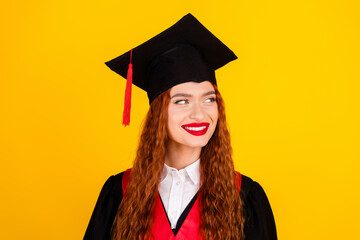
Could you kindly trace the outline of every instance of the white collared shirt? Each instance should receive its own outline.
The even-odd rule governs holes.
[[[158,190],[168,217],[171,224],[171,228],[175,229],[178,220],[182,213],[195,195],[199,189],[199,185],[200,173],[199,171],[200,159],[199,159],[185,168],[184,169],[178,170],[169,166],[165,164],[162,171]]]

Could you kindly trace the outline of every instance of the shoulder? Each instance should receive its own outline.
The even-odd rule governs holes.
[[[118,207],[123,198],[122,189],[122,179],[125,172],[122,172],[117,174],[109,176],[103,185],[91,217],[89,224],[85,233],[84,240],[93,239],[110,239],[110,231],[111,227],[116,215]]]
[[[241,193],[242,197],[246,197],[250,194],[255,192],[259,193],[264,192],[265,195],[265,193],[263,189],[260,184],[256,181],[255,181],[251,178],[245,175],[241,174]]]
[[[243,198],[245,198],[249,196],[249,194],[256,193],[261,193],[265,194],[265,192],[261,185],[256,181],[249,177],[237,171],[236,170],[237,174],[241,175],[241,183],[240,196]]]
[[[245,211],[249,215],[259,214],[262,215],[268,215],[268,214],[272,216],[272,212],[269,200],[262,186],[256,181],[255,181],[251,178],[245,175],[242,175],[242,181],[241,185],[240,196],[242,200],[244,205]]]
[[[109,177],[108,178],[103,185],[100,195],[112,195],[112,196],[121,200],[122,198],[122,181],[125,171],[112,175]]]
[[[241,185],[240,196],[243,201],[245,222],[244,231],[247,238],[245,239],[265,239],[276,240],[277,238],[276,228],[273,213],[271,208],[270,203],[264,190],[260,184],[249,177],[242,174],[242,180]]]
[[[121,186],[122,182],[123,174],[124,176],[125,171],[118,173],[109,177],[109,179],[112,179],[114,185],[119,186]]]

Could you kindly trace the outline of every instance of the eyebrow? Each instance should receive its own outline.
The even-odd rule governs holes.
[[[192,97],[192,96],[191,94],[183,93],[178,93],[174,95],[170,98],[181,97]],[[206,96],[214,94],[216,94],[215,91],[211,91],[207,92],[202,95],[203,97]]]

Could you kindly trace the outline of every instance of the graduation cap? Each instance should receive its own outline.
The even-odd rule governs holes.
[[[187,82],[197,82],[210,81],[216,85],[215,70],[223,66],[233,60],[237,59],[236,55],[225,45],[200,23],[194,16],[189,13],[182,18],[172,26],[144,43],[121,55],[105,63],[110,69],[127,79],[123,118],[123,124],[128,126],[130,119],[131,93],[132,84],[134,84],[147,92],[150,104],[158,96],[175,85]]]

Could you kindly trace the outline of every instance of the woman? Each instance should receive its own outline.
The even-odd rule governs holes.
[[[124,114],[124,125],[129,124],[130,101],[132,83],[147,91],[150,103],[150,108],[146,118],[133,168],[109,178],[103,186],[84,238],[85,239],[243,239],[249,240],[277,239],[275,224],[270,205],[264,192],[260,185],[249,178],[235,171],[231,155],[230,137],[226,123],[224,103],[218,90],[215,77],[215,70],[236,59],[235,54],[213,35],[189,13],[170,28],[134,49],[106,63],[111,69],[127,79]],[[132,75],[132,63],[135,67]]]

